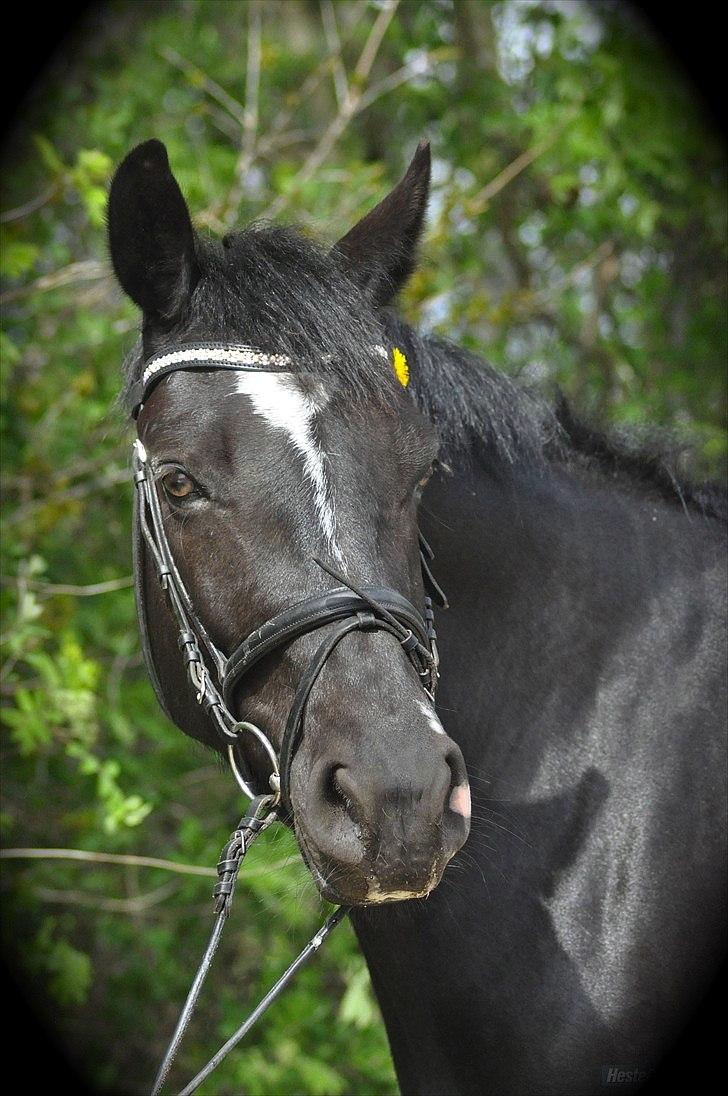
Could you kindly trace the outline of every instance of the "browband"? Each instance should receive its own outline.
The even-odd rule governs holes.
[[[272,372],[290,372],[291,360],[287,355],[267,353],[250,346],[208,342],[173,351],[160,353],[147,360],[140,378],[129,388],[128,401],[131,415],[136,418],[154,386],[165,376],[175,371],[216,370],[223,369],[239,371]]]
[[[158,353],[147,360],[140,378],[130,386],[127,398],[130,413],[135,420],[154,386],[164,377],[171,373],[181,371],[224,370],[279,373],[292,371],[292,358],[283,354],[268,353],[248,345],[233,345],[225,343],[206,342],[171,351]],[[389,357],[383,345],[375,344],[370,348],[381,356]]]

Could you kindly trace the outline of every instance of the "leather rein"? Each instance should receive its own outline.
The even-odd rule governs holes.
[[[234,779],[252,803],[224,848],[218,867],[219,881],[214,890],[216,919],[209,942],[156,1080],[152,1096],[160,1092],[192,1014],[226,920],[243,857],[254,840],[275,821],[291,818],[290,777],[293,760],[303,733],[307,701],[332,652],[346,636],[356,631],[385,631],[396,638],[412,664],[428,697],[434,700],[439,664],[432,600],[446,608],[447,601],[431,572],[432,551],[419,533],[420,562],[426,594],[422,614],[397,590],[369,585],[357,586],[321,559],[313,557],[318,566],[341,584],[321,594],[306,597],[268,620],[243,639],[228,657],[216,646],[197,613],[176,564],[165,529],[157,485],[144,446],[139,438],[133,444],[135,588],[144,659],[162,710],[171,715],[151,651],[141,555],[143,542],[176,622],[179,650],[197,701],[207,713],[226,752]],[[296,688],[278,753],[267,734],[254,723],[235,717],[234,695],[246,675],[262,660],[297,639],[325,627],[327,631]],[[130,390],[131,414],[136,419],[153,387],[165,377],[178,370],[292,372],[290,358],[267,353],[247,346],[205,342],[156,355],[146,362],[140,379]],[[247,1031],[349,910],[339,906],[238,1031],[183,1091],[191,1094]],[[240,746],[248,735],[263,749],[270,766],[267,789],[256,795],[251,769]],[[383,347],[373,347],[376,352],[389,356]]]

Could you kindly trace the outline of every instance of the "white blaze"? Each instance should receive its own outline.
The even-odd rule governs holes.
[[[344,565],[344,560],[336,539],[336,522],[330,488],[326,473],[327,456],[315,440],[312,426],[318,407],[314,400],[299,388],[294,377],[282,374],[259,372],[241,372],[236,381],[236,391],[249,397],[255,413],[263,417],[270,426],[285,432],[289,440],[302,457],[305,473],[312,487],[315,508],[320,526],[332,554],[339,565]]]
[[[438,734],[445,734],[444,729],[433,708],[423,701],[418,699],[416,702],[423,715],[425,716],[431,729]]]

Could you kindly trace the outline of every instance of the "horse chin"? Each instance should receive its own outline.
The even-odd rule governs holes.
[[[315,883],[321,895],[325,900],[335,904],[363,907],[427,898],[440,879],[418,891],[402,889],[387,891],[383,890],[376,879],[353,880],[340,892],[331,887],[318,868],[313,865],[309,865]]]
[[[417,889],[408,889],[404,883],[401,887],[383,888],[374,871],[367,873],[332,865],[328,870],[320,866],[309,848],[301,832],[296,829],[296,834],[303,859],[321,895],[325,900],[334,904],[363,907],[427,898],[440,882],[449,858],[443,864],[439,859],[433,866],[429,877],[425,884]],[[336,876],[336,885],[332,882]]]
[[[438,884],[441,876],[435,868],[433,872],[433,879],[425,887],[418,890],[400,889],[383,890],[377,878],[364,879],[362,883],[357,882],[355,892],[344,895],[335,892],[327,883],[319,871],[315,869],[313,873],[314,879],[323,897],[327,900],[333,902],[365,907],[427,898]]]

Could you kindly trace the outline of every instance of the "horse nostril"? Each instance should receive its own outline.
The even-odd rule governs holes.
[[[450,811],[460,815],[468,822],[471,816],[471,801],[469,781],[463,758],[459,749],[453,748],[445,757],[451,773],[451,778],[447,801],[447,805]]]
[[[345,766],[332,766],[329,771],[325,791],[327,797],[331,803],[343,809],[351,819],[356,821],[354,801],[353,803],[351,782]]]

